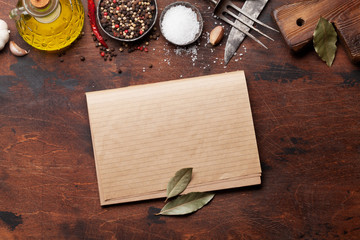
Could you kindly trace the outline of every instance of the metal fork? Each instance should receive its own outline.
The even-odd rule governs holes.
[[[241,19],[238,15],[241,14],[258,24],[276,32],[280,32],[279,31],[256,19],[251,16],[238,7],[230,0],[219,0],[219,2],[216,2],[216,0],[210,0],[211,2],[215,4],[214,14],[219,18],[245,34],[246,35],[258,43],[265,48],[268,49],[263,43],[245,29],[243,27],[240,23],[238,24],[237,24],[230,19],[229,19],[227,15],[229,15],[236,19],[243,24],[253,30],[259,33],[265,37],[273,41],[275,40],[273,39],[258,29],[249,24]],[[238,12],[238,14],[236,14],[229,10],[231,8]]]

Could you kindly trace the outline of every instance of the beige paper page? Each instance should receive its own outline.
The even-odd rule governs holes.
[[[165,197],[167,183],[177,170],[187,167],[193,167],[193,177],[187,191],[208,191],[259,184],[261,171],[246,82],[243,71],[234,72],[130,87],[86,93],[99,189],[101,205],[105,205],[156,198]]]

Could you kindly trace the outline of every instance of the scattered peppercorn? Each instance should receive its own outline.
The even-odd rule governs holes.
[[[152,0],[128,0],[116,1],[102,0],[100,3],[100,9],[99,13],[100,23],[104,30],[114,37],[121,39],[134,39],[138,38],[142,35],[147,32],[156,19],[152,16],[155,16],[155,2]]]
[[[137,50],[143,51],[144,52],[148,52],[149,50],[150,41],[153,37],[154,35],[154,40],[158,40],[157,39],[156,35],[160,35],[159,34],[156,27],[154,27],[147,36],[146,35],[140,43],[139,41],[133,42],[120,42],[121,45],[119,46],[118,51],[123,53],[126,49],[128,53],[131,53]],[[115,48],[107,48],[102,45],[97,39],[94,33],[92,31],[91,34],[93,41],[95,41],[95,47],[99,49],[99,53],[102,58],[106,61],[108,60],[111,61],[119,54],[115,53]],[[127,2],[140,1],[153,1],[155,0],[121,0],[123,1],[117,0],[119,6],[115,7],[114,6],[114,5],[112,7],[113,12],[120,11],[121,13],[120,5],[125,1]],[[109,3],[112,1],[110,0],[103,0],[106,4],[113,4],[115,3]],[[128,28],[123,31],[129,33],[130,31]],[[115,22],[115,19],[110,22]],[[108,39],[104,39],[105,42]],[[62,54],[58,56],[62,56]],[[102,10],[101,7],[100,10]]]
[[[153,68],[153,65],[151,64],[150,63],[149,68]]]
[[[58,57],[61,57],[65,55],[67,53],[65,52],[60,52],[59,54],[58,52]]]
[[[81,56],[80,59],[81,61],[85,61],[85,57],[83,56]]]
[[[121,74],[122,72],[122,70],[120,69],[118,69],[118,73]]]

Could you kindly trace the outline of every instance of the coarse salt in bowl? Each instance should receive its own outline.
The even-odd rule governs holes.
[[[203,26],[203,22],[202,17],[200,11],[196,7],[191,4],[187,2],[180,2],[175,2],[165,7],[160,17],[160,30],[165,39],[174,44],[179,46],[183,46],[188,45],[196,41],[200,36],[202,32]]]

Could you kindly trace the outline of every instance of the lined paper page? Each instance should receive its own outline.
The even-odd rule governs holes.
[[[187,167],[193,167],[193,177],[187,191],[205,191],[259,184],[261,171],[245,77],[242,71],[180,80],[86,93],[99,188],[101,205],[165,197],[167,183],[177,170]]]

